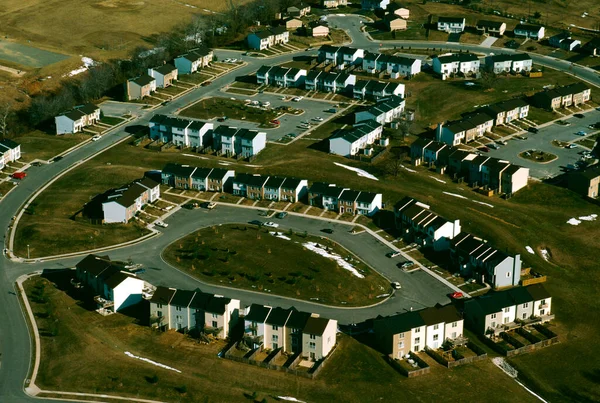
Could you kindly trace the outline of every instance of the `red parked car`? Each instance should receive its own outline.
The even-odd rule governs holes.
[[[271,123],[276,125],[280,125],[280,121],[276,119],[275,119],[271,121]]]
[[[451,298],[456,299],[464,298],[463,297],[463,293],[461,292],[455,292],[451,294]]]
[[[14,174],[13,172],[12,178],[21,180],[25,178],[28,175],[24,172],[15,172]]]

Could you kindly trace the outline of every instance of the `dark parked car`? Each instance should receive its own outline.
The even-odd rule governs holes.
[[[40,162],[36,162],[38,161],[34,162],[30,165],[37,167],[41,166],[43,164]]]
[[[288,214],[287,212],[281,212],[277,214],[277,218],[281,219],[285,218]]]
[[[213,82],[211,81],[206,81],[202,83],[201,86],[207,86],[211,84]]]
[[[573,116],[577,118],[584,118],[584,114],[578,113],[573,115]]]
[[[61,156],[56,156],[58,157],[54,157],[51,161],[52,162],[56,162],[61,160],[64,158]]]
[[[539,131],[540,130],[534,127],[530,126],[531,127],[528,127],[527,131],[533,133],[538,133]]]
[[[258,220],[253,220],[248,223],[251,224],[259,226],[259,227],[263,225],[263,222],[262,222]]]
[[[325,228],[327,229],[322,229],[321,231],[328,234],[333,234],[334,232],[334,230],[333,229]]]
[[[491,150],[488,147],[484,146],[480,147],[479,146],[478,150],[486,152],[488,152]]]
[[[131,273],[136,274],[140,274],[145,273],[146,270],[143,268],[137,268],[139,269],[135,269],[131,270]]]
[[[398,262],[397,267],[404,269],[410,267],[414,265],[414,262],[410,261],[407,261],[399,263]]]

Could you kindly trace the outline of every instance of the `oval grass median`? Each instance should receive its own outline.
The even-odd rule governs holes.
[[[165,249],[162,256],[168,263],[190,274],[204,282],[333,305],[362,306],[374,304],[390,292],[390,285],[384,278],[338,244],[328,239],[295,232],[261,228],[245,224],[232,224],[204,228],[174,242]]]

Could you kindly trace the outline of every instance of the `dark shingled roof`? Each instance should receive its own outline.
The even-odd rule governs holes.
[[[438,18],[438,22],[443,23],[461,23],[465,22],[465,19],[462,17],[444,17],[442,16]]]
[[[295,308],[290,308],[293,309],[289,318],[286,324],[287,328],[294,329],[303,329],[305,326],[307,321],[310,316],[310,313],[295,310]]]
[[[162,286],[158,286],[155,291],[150,301],[154,303],[166,305],[170,302],[172,298],[176,291],[176,289],[164,287]]]
[[[417,311],[410,311],[402,314],[374,319],[374,325],[379,329],[383,329],[389,334],[397,334],[409,331],[415,328],[421,327],[425,325],[424,321]]]
[[[221,168],[214,168],[209,175],[209,179],[217,179],[222,180],[225,175],[228,171],[227,169]]]
[[[182,307],[188,307],[192,300],[196,292],[187,290],[182,290],[178,289],[173,297],[170,302],[170,305]]]
[[[503,23],[503,22],[498,21],[484,20],[478,20],[476,24],[477,27],[485,27],[495,29],[500,29]]]
[[[113,289],[123,282],[125,280],[130,277],[133,278],[137,278],[133,275],[122,271],[119,271],[113,274],[104,281],[105,285],[110,288]]]
[[[272,308],[265,306],[257,304],[252,304],[248,313],[244,319],[247,321],[261,323],[265,322]]]
[[[167,63],[161,66],[154,68],[152,68],[152,70],[161,74],[164,75],[170,74],[172,72],[177,69],[172,65]]]
[[[108,256],[101,256],[90,254],[85,257],[85,258],[76,264],[76,268],[88,273],[93,276],[97,276],[105,270],[112,265],[112,263]]]
[[[542,284],[537,284],[526,287],[526,289],[530,296],[536,301],[542,300],[547,298],[551,298],[551,296]]]
[[[157,81],[152,77],[146,74],[129,80],[131,82],[133,82],[142,87],[149,84],[154,81]]]
[[[190,177],[194,171],[195,167],[187,165],[183,165],[174,163],[169,163],[163,168],[162,172],[173,175],[179,177]]]
[[[316,335],[321,336],[324,332],[326,328],[329,323],[329,319],[318,317],[314,317],[309,317],[303,330],[303,333]]]
[[[265,323],[270,325],[281,326],[285,325],[292,311],[291,309],[284,309],[280,307],[277,307],[272,309]]]
[[[441,306],[429,307],[418,311],[425,324],[429,326],[441,323],[450,323],[462,320],[459,313],[454,305],[450,304],[449,305]]]

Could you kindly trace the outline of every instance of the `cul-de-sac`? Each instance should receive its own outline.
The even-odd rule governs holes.
[[[0,271],[0,402],[206,403],[211,402],[600,402],[600,322],[597,318],[600,273],[600,2],[593,0],[286,0],[170,1],[147,0],[29,1],[3,0],[0,5],[0,225],[3,237]]]

